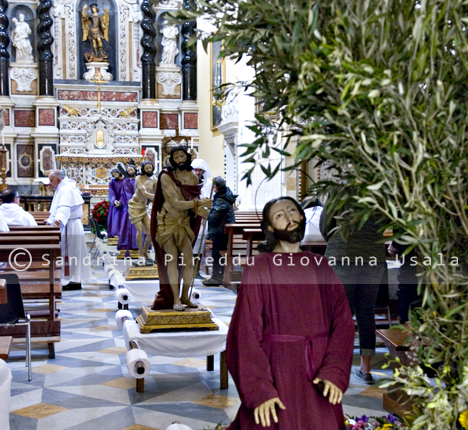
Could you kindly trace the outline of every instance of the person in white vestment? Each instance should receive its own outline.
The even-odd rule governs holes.
[[[5,220],[4,218],[0,213],[0,232],[8,232],[10,231],[8,225]]]
[[[212,188],[214,179],[210,169],[206,162],[202,159],[197,158],[192,161],[191,166],[194,172],[203,182],[203,186],[201,191],[200,198],[212,198]],[[208,234],[208,223],[206,220],[202,222],[196,242],[193,248],[193,257],[198,256],[199,252],[202,256],[205,246],[206,238]],[[201,276],[199,268],[195,276],[198,279],[206,279]],[[205,222],[206,224],[204,236],[203,233],[203,227]],[[202,243],[202,234],[203,236],[203,243]]]
[[[0,213],[4,218],[8,225],[33,226],[37,226],[37,223],[32,215],[23,209],[20,205],[20,197],[17,191],[12,189],[6,189],[2,194],[2,199],[3,203],[0,207]]]
[[[66,177],[62,171],[56,170],[49,174],[50,185],[55,191],[50,210],[50,216],[46,221],[47,224],[59,226],[61,231],[61,243],[62,259],[64,263],[61,270],[61,278],[64,290],[81,289],[81,284],[82,280],[92,277],[90,265],[90,259],[85,240],[83,225],[81,220],[83,213],[82,205],[84,201],[78,188],[75,181]]]

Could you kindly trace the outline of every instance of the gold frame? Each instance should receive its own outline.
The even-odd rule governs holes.
[[[219,45],[219,50],[223,49],[222,48],[222,41],[210,43],[209,55],[210,57],[210,117],[211,131],[216,131],[218,127],[222,120],[221,117],[222,102],[220,106],[214,104],[213,96],[215,75],[214,62],[214,57],[213,57],[215,53],[213,49],[213,44],[216,44],[217,48]],[[226,61],[224,57],[221,61],[221,70],[220,85],[225,84],[226,82]],[[219,121],[215,124],[215,111],[216,107],[220,109],[219,114]]]

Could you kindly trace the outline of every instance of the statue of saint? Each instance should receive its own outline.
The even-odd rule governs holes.
[[[15,29],[12,30],[11,36],[12,44],[16,50],[16,61],[33,61],[32,48],[29,38],[29,34],[31,34],[31,30],[28,24],[24,21],[25,15],[21,13],[18,15],[19,20],[13,17],[12,21],[15,25]]]
[[[131,222],[135,227],[137,231],[136,238],[140,256],[146,259],[147,264],[154,264],[148,255],[148,250],[151,243],[150,227],[151,221],[149,210],[149,202],[153,201],[157,183],[157,179],[153,175],[154,171],[154,167],[151,161],[143,161],[141,169],[141,174],[135,179],[135,193],[128,203],[128,214]],[[143,242],[143,233],[146,233],[146,240]]]
[[[160,289],[152,306],[152,310],[173,308],[178,311],[183,311],[186,307],[197,308],[189,299],[189,291],[194,273],[194,263],[192,248],[197,237],[202,217],[206,219],[213,201],[208,198],[199,198],[203,186],[197,176],[192,172],[190,152],[184,146],[177,146],[172,148],[168,164],[160,173],[153,207],[151,231],[158,265]],[[180,294],[180,277],[183,281],[182,294]]]
[[[81,14],[82,18],[83,42],[89,39],[94,53],[86,53],[85,55],[88,62],[98,61],[99,62],[104,62],[109,58],[103,49],[103,38],[107,41],[109,40],[108,36],[109,26],[109,13],[107,9],[104,9],[103,15],[99,16],[99,10],[97,4],[91,4],[90,7],[92,13],[89,16],[87,11],[88,5],[84,6]]]
[[[165,21],[164,26],[160,31],[163,35],[161,43],[163,47],[162,59],[160,65],[175,65],[175,58],[179,52],[178,45],[178,37],[179,31],[177,25],[172,25],[167,21]]]

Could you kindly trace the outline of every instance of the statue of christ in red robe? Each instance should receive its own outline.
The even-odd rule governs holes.
[[[253,264],[245,268],[227,340],[227,364],[241,398],[242,404],[229,430],[260,429],[266,427],[279,430],[308,429],[327,430],[345,430],[341,399],[348,386],[352,361],[355,329],[344,288],[325,258],[317,254],[301,251],[300,245],[305,229],[305,218],[303,210],[294,199],[283,197],[271,201],[264,207],[262,227],[268,240],[259,246],[260,254],[254,257]]]

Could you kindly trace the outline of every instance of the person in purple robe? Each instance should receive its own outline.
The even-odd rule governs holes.
[[[116,168],[111,171],[113,178],[110,182],[108,189],[108,197],[110,204],[109,212],[107,222],[107,229],[108,237],[118,236],[120,232],[122,222],[122,209],[120,201],[121,197],[121,193],[123,184],[123,177],[119,170]]]
[[[245,268],[227,338],[227,366],[234,380],[242,402],[236,418],[227,429],[232,430],[260,429],[264,427],[280,430],[304,429],[345,430],[345,424],[341,402],[344,393],[348,387],[352,361],[355,329],[344,288],[325,257],[314,253],[301,251],[300,245],[305,229],[305,215],[299,204],[292,198],[282,197],[268,202],[263,211],[262,228],[267,238],[266,242],[259,244],[260,253],[248,262]]]
[[[133,164],[129,164],[126,168],[126,174],[127,176],[123,181],[120,204],[122,208],[122,220],[117,249],[120,250],[126,250],[125,257],[130,257],[130,250],[138,250],[138,245],[136,239],[137,229],[131,222],[128,213],[128,203],[133,196],[135,191],[135,183],[136,169]]]

